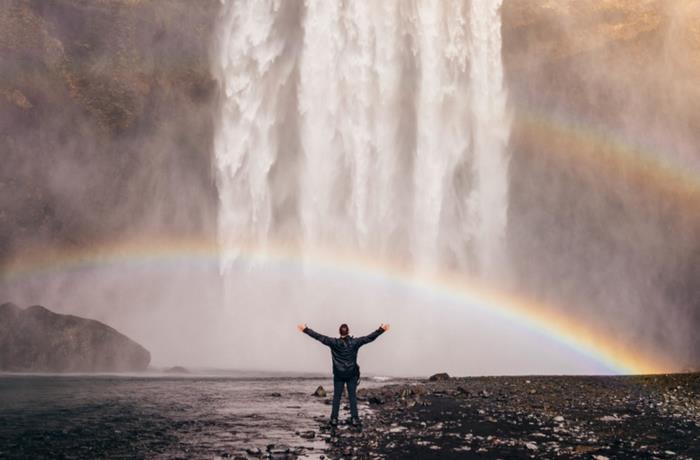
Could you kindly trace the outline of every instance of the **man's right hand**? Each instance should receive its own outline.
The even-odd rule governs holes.
[[[381,324],[380,327],[382,329],[386,332],[390,329],[390,325],[388,324]]]
[[[307,325],[305,324],[299,324],[298,323],[297,328],[300,332],[304,332],[304,331],[307,327]]]

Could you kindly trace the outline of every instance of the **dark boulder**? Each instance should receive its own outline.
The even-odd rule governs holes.
[[[314,392],[312,395],[312,396],[321,397],[325,397],[327,396],[327,392],[326,391],[322,386],[318,386],[318,387]]]
[[[450,379],[450,376],[446,373],[438,373],[429,377],[429,381],[434,381],[432,382],[439,381],[445,381]]]
[[[165,373],[172,374],[190,374],[191,372],[187,369],[181,366],[176,366],[165,369],[163,372]]]
[[[22,309],[13,304],[2,304],[0,308],[0,370],[19,372],[104,372],[137,371],[145,370],[150,362],[150,353],[142,346],[110,327],[100,322],[71,315],[58,314],[38,305]]]

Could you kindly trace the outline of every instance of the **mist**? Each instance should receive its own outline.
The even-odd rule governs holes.
[[[700,151],[700,9],[697,2],[576,2],[547,7],[540,1],[507,1],[497,13],[503,81],[469,73],[478,43],[471,4],[386,2],[362,12],[363,3],[322,16],[315,2],[258,2],[257,16],[237,18],[248,2],[110,2],[95,5],[73,0],[53,3],[14,1],[0,8],[0,127],[0,300],[94,318],[113,326],[151,350],[153,365],[327,373],[329,353],[295,330],[299,322],[332,336],[340,323],[349,323],[352,335],[366,335],[382,323],[391,323],[392,331],[360,352],[363,374],[409,376],[444,371],[460,375],[602,373],[615,371],[517,320],[430,289],[342,265],[342,253],[415,271],[417,279],[429,279],[431,273],[451,272],[516,297],[542,303],[635,350],[660,357],[667,371],[700,366],[700,267]],[[486,123],[475,88],[488,89],[486,103],[503,102]],[[172,250],[166,258],[152,254],[194,240],[211,251]],[[326,265],[312,254],[320,248],[337,255]],[[240,45],[237,58],[222,66],[222,53]],[[281,260],[274,251],[282,242],[294,255]],[[479,158],[497,159],[496,171],[479,165]],[[87,263],[67,263],[68,254],[84,254]],[[250,90],[232,103],[236,83]],[[152,250],[128,250],[130,242]],[[478,136],[487,145],[479,155]],[[495,188],[483,187],[497,175]]]

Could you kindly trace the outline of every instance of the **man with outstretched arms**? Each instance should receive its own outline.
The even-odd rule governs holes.
[[[333,338],[320,334],[307,327],[306,324],[301,324],[296,327],[302,332],[319,341],[331,349],[333,366],[334,388],[332,409],[330,422],[331,426],[337,426],[339,409],[343,388],[347,386],[351,415],[351,421],[354,426],[359,427],[360,423],[357,406],[356,392],[360,374],[360,369],[357,363],[357,355],[360,347],[375,340],[380,335],[389,329],[389,324],[383,324],[376,330],[367,336],[356,338],[349,335],[349,327],[343,323],[339,328],[340,338]]]

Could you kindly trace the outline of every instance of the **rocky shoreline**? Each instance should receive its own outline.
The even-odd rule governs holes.
[[[564,376],[451,378],[444,375],[433,381],[416,381],[360,391],[359,397],[373,409],[363,414],[364,428],[360,433],[346,425],[332,431],[323,424],[321,434],[329,442],[328,457],[333,458],[582,458],[600,460],[619,458],[700,458],[700,373],[651,376],[593,377]]]

